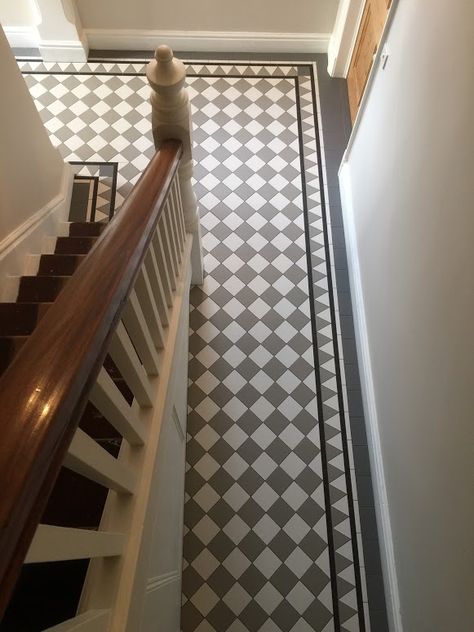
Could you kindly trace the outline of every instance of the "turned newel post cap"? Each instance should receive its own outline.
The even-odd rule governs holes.
[[[184,64],[174,56],[172,49],[166,45],[160,45],[155,51],[154,58],[147,66],[146,72],[149,83],[154,89],[158,91],[162,88],[169,88],[173,86],[177,87],[184,82],[186,74]]]
[[[155,49],[155,60],[160,63],[164,63],[172,61],[174,56],[173,51],[169,46],[165,45],[161,45]]]

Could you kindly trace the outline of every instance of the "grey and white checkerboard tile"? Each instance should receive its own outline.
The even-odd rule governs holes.
[[[337,303],[334,299],[330,245],[330,226],[322,204],[317,145],[317,88],[310,64],[195,63],[188,65],[188,84],[192,100],[196,165],[195,185],[200,204],[207,275],[203,286],[192,290],[182,623],[183,631],[355,631],[369,629],[364,621],[356,534],[359,529],[350,469],[350,437],[345,423],[344,380],[339,360]],[[48,64],[31,61],[21,63],[26,80],[50,135],[66,160],[118,162],[117,207],[134,184],[154,152],[150,126],[149,92],[142,62],[98,62],[86,64]],[[312,256],[307,256],[307,238]]]

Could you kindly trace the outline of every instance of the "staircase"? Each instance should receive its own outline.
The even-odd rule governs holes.
[[[35,275],[22,276],[19,280],[16,302],[0,303],[0,375],[3,373],[58,295],[105,228],[105,223],[69,223],[68,228],[68,236],[57,238],[54,254],[42,254],[39,259],[38,270]]]
[[[18,294],[15,302],[0,304],[0,375],[5,371],[25,342],[107,226],[101,222],[74,222],[63,226],[68,235],[57,237],[54,254],[42,254],[39,258],[37,274],[20,277],[18,281]],[[59,621],[75,617],[87,569],[87,563],[84,559],[64,562],[29,565],[23,567],[18,584],[0,626],[0,632],[34,632],[46,629]],[[60,472],[42,517],[41,524],[98,530],[107,496],[106,488],[64,467]],[[118,457],[122,436],[89,401],[78,426],[114,457]],[[107,356],[104,366],[115,384],[130,405],[133,395],[111,358]]]
[[[17,279],[11,302],[0,304],[0,408],[2,415],[0,450],[0,631],[20,632],[126,632],[180,629],[186,418],[186,400],[190,285],[203,280],[202,255],[196,197],[193,191],[189,101],[184,87],[185,69],[166,46],[159,48],[146,73],[153,90],[153,131],[157,152],[123,203],[120,212],[109,224],[73,222],[64,227],[64,234],[48,242],[48,251],[31,259],[31,272]]]

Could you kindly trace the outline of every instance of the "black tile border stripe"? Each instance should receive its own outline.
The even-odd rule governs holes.
[[[333,606],[333,617],[335,632],[340,631],[339,605],[332,520],[326,447],[325,429],[321,388],[319,353],[317,345],[317,332],[312,268],[310,235],[306,186],[306,176],[305,171],[303,137],[299,84],[295,76],[294,86],[295,90],[298,132],[298,136],[302,191],[306,252],[308,291],[310,307],[310,311],[314,365],[314,370],[316,385],[316,394],[318,413],[318,425],[320,440],[321,457],[325,503],[325,511],[327,530],[328,551],[330,566],[330,576]]]
[[[359,556],[353,494],[348,449],[348,445],[341,373],[336,321],[336,313],[334,301],[334,288],[331,271],[326,199],[325,198],[325,174],[322,167],[322,154],[320,138],[321,133],[317,113],[318,104],[316,92],[316,81],[313,64],[311,67],[311,83],[313,106],[313,112],[316,142],[318,174],[320,183],[321,206],[324,238],[324,244],[326,259],[326,272],[328,283],[328,292],[330,304],[331,322],[334,350],[334,354],[342,441],[350,525],[351,524],[353,560],[355,575],[360,632],[365,632],[366,628],[365,624]]]

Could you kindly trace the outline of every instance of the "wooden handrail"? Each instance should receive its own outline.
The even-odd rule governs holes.
[[[0,409],[2,418],[0,436],[0,619],[3,614],[35,531],[47,502],[95,380],[106,356],[108,343],[139,271],[162,210],[182,154],[181,141],[167,140],[162,145],[123,204],[121,210],[103,233],[0,380]]]

